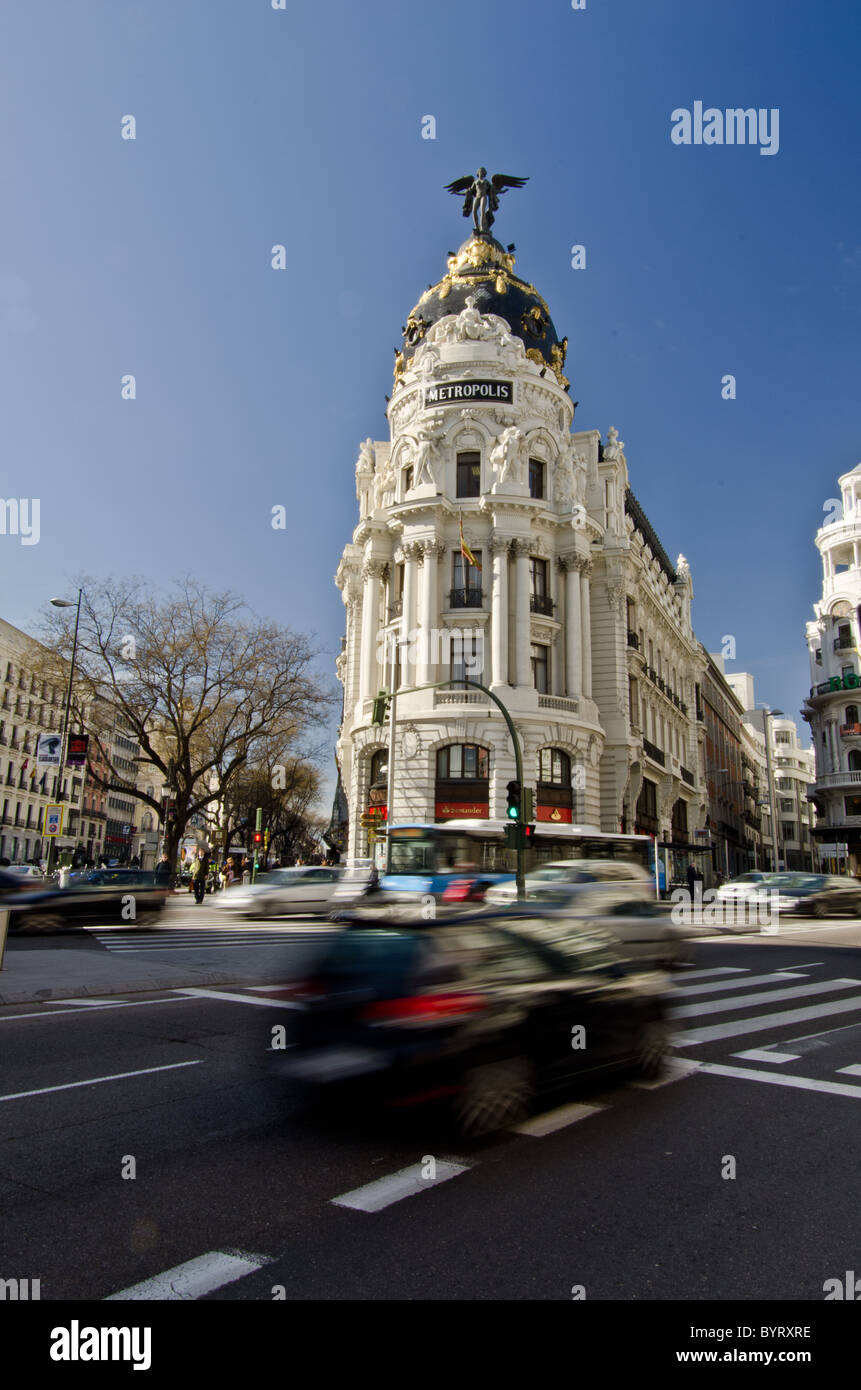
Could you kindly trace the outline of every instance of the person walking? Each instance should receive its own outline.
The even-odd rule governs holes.
[[[164,853],[161,858],[155,869],[155,881],[157,885],[165,888],[169,886],[171,877],[171,867],[168,855]]]
[[[204,860],[199,851],[196,855],[191,868],[191,884],[196,904],[202,904],[205,892],[206,876]]]

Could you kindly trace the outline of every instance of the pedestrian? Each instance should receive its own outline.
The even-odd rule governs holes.
[[[692,862],[690,862],[687,869],[687,882],[690,899],[693,900],[695,896],[695,886],[697,879],[697,872]]]
[[[155,881],[158,886],[169,887],[171,876],[171,866],[169,856],[164,852],[155,870]],[[100,861],[100,867],[103,866],[103,861]]]
[[[191,869],[191,888],[194,895],[195,901],[198,904],[202,903],[205,892],[206,873],[203,856],[198,852],[195,857]]]

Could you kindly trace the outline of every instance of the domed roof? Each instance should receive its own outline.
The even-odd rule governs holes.
[[[465,241],[456,254],[449,256],[447,275],[425,292],[411,312],[404,330],[404,346],[396,359],[394,376],[398,379],[433,325],[446,316],[460,313],[466,306],[467,297],[472,296],[479,313],[498,315],[506,321],[513,336],[521,339],[530,358],[553,371],[561,385],[567,390],[569,383],[562,373],[568,339],[559,340],[546,303],[533,286],[514,275],[514,256],[487,232],[475,232]]]

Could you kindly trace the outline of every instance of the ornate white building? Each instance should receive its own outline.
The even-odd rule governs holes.
[[[814,605],[815,618],[805,629],[810,658],[811,688],[802,712],[811,727],[816,763],[816,781],[810,792],[820,817],[813,833],[825,845],[832,846],[827,855],[834,855],[834,846],[847,846],[850,871],[861,870],[861,673],[861,463],[839,479],[842,501],[842,517],[821,527],[814,538],[823,566],[822,598]]]
[[[559,341],[546,304],[535,289],[514,274],[514,258],[488,232],[475,232],[449,260],[446,276],[423,295],[408,317],[388,411],[391,439],[363,442],[355,468],[360,519],[335,576],[346,606],[346,639],[337,665],[345,696],[337,756],[349,810],[348,855],[368,854],[361,814],[385,801],[388,731],[372,723],[373,696],[390,685],[391,637],[398,634],[394,822],[505,816],[506,784],[516,775],[513,750],[502,715],[485,694],[469,688],[411,689],[470,676],[489,686],[508,707],[523,741],[525,785],[534,789],[538,830],[587,824],[609,831],[647,829],[681,846],[705,820],[698,683],[706,662],[691,629],[692,578],[683,556],[672,566],[629,488],[624,447],[613,428],[603,445],[598,430],[570,433],[575,410],[563,372],[567,340]]]

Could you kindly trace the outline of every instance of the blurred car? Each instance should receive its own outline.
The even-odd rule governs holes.
[[[289,1000],[295,1023],[293,1045],[272,1064],[313,1101],[360,1097],[404,1105],[445,1100],[461,1135],[476,1136],[522,1121],[537,1095],[607,1068],[628,1067],[650,1077],[660,1072],[670,1039],[666,1015],[667,976],[641,970],[607,934],[589,925],[561,921],[556,914],[525,908],[518,911],[462,913],[457,920],[363,923],[338,934],[308,980],[292,989]]]
[[[524,881],[526,899],[554,899],[560,891],[576,884],[603,882],[620,882],[637,885],[636,893],[641,896],[654,898],[654,884],[652,878],[640,865],[623,860],[605,859],[571,859],[547,863],[527,874]],[[516,881],[493,884],[486,890],[485,900],[488,904],[505,905],[517,899]]]
[[[327,912],[342,871],[335,866],[303,866],[272,870],[258,877],[256,884],[236,884],[221,892],[212,905],[221,912],[246,917],[277,917],[294,914],[314,914]]]
[[[767,871],[754,870],[740,875],[736,878],[721,885],[717,890],[717,899],[721,901],[730,901],[743,900],[751,897],[768,880],[777,876]]]
[[[154,884],[154,875],[138,871],[103,870],[90,873],[83,880],[62,888],[53,886],[16,893],[3,900],[3,906],[10,911],[9,932],[47,932],[96,926],[150,927],[155,925],[164,909],[167,892]]]
[[[843,912],[855,915],[861,914],[861,882],[848,876],[784,872],[769,876],[760,887],[755,896],[756,900],[766,904],[774,903],[778,911],[790,911],[819,918]]]
[[[586,883],[560,882],[536,899],[549,908],[551,904],[561,920],[580,921],[595,926],[617,938],[626,953],[642,963],[665,969],[675,969],[689,960],[691,934],[674,923],[670,914],[656,903],[651,881],[633,880],[597,881]]]
[[[16,864],[6,866],[3,871],[5,874],[12,875],[25,882],[29,881],[40,882],[44,881],[44,876],[40,868],[36,865],[24,864]]]

